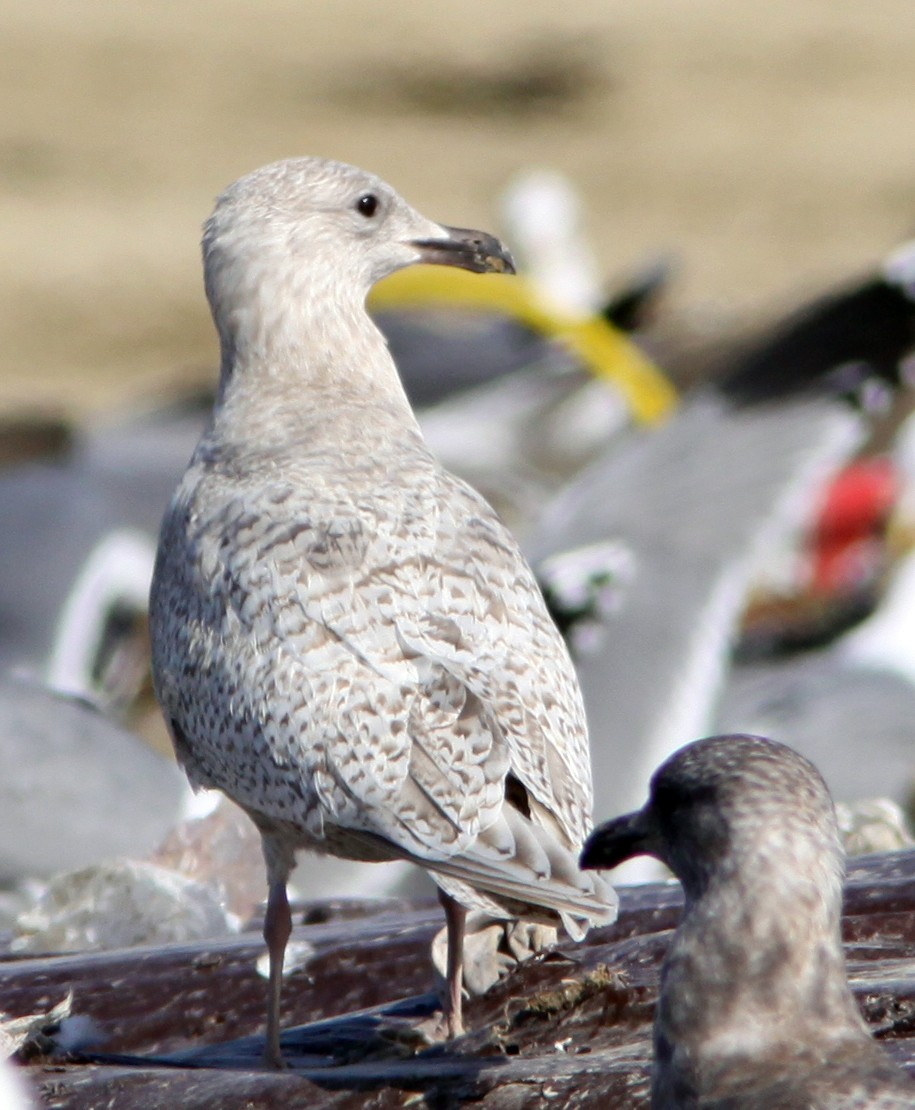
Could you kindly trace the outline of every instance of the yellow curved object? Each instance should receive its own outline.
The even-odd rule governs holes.
[[[627,399],[634,416],[640,423],[653,424],[664,420],[676,405],[677,395],[673,386],[659,369],[621,332],[601,317],[581,317],[549,307],[523,277],[494,274],[479,275],[452,268],[421,265],[402,270],[377,283],[369,298],[369,308],[392,309],[414,306],[451,306],[503,314],[519,321],[537,333],[560,339],[571,349],[594,376],[612,381]]]

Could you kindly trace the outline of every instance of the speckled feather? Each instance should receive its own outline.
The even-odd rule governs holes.
[[[357,859],[408,858],[432,869],[445,888],[469,906],[507,913],[559,914],[573,933],[613,916],[614,896],[604,884],[578,872],[575,857],[591,817],[591,780],[584,710],[572,664],[516,544],[485,501],[436,462],[424,445],[384,343],[362,307],[364,293],[381,272],[415,261],[402,253],[346,270],[346,242],[337,251],[337,278],[316,263],[331,221],[345,241],[365,233],[338,201],[372,188],[387,208],[380,241],[442,229],[419,216],[377,179],[348,167],[306,159],[259,171],[224,195],[205,233],[207,287],[223,346],[221,399],[164,521],[151,601],[156,689],[190,780],[222,790],[252,814],[273,851],[287,861],[296,847],[309,846]],[[524,788],[526,807],[505,799],[509,774]]]

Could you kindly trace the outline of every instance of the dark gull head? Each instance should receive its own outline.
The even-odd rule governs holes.
[[[897,1107],[912,1105],[913,1088],[870,1038],[848,986],[840,932],[843,857],[832,800],[820,774],[809,761],[783,744],[755,736],[733,735],[702,739],[673,754],[653,776],[649,801],[641,810],[602,824],[587,841],[580,860],[584,868],[612,867],[638,854],[650,854],[670,867],[684,886],[686,911],[664,961],[655,1027],[652,1106],[668,1108],[708,1106],[766,1109],[789,1107]]]

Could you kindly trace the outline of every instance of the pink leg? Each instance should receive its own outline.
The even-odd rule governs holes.
[[[265,1060],[269,1067],[280,1068],[285,1067],[280,1046],[280,1008],[284,955],[287,942],[291,933],[292,925],[285,880],[271,882],[264,924],[264,938],[267,945],[269,960],[269,974]]]
[[[437,894],[445,912],[447,936],[447,982],[444,1006],[449,1040],[464,1033],[462,1015],[463,942],[467,909],[440,888]]]

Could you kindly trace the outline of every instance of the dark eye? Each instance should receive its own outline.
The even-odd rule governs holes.
[[[361,195],[356,203],[356,207],[359,213],[368,218],[372,217],[376,212],[379,203],[378,198],[375,194],[369,193]]]

